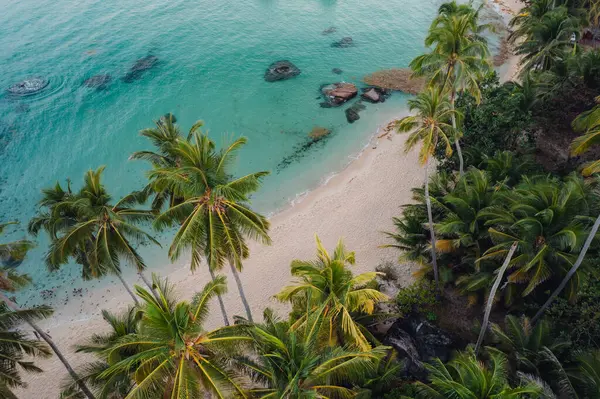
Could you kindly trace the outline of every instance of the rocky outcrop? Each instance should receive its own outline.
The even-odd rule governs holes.
[[[354,123],[355,121],[360,119],[360,117],[359,112],[365,109],[365,105],[359,102],[357,102],[350,107],[345,110],[346,117],[348,122],[350,123]]]
[[[287,60],[283,60],[272,63],[267,69],[264,76],[265,81],[269,82],[273,82],[293,78],[301,73],[300,69],[295,66],[294,64]]]
[[[112,79],[111,75],[107,74],[99,74],[86,79],[83,83],[84,86],[90,88],[94,88],[98,90],[102,90],[106,88],[111,83]]]
[[[155,67],[159,60],[156,56],[152,55],[148,55],[148,56],[138,59],[130,69],[128,73],[121,80],[126,83],[130,83],[134,81],[142,78],[145,72]]]
[[[49,81],[41,77],[34,77],[14,84],[10,86],[6,91],[11,94],[20,96],[31,95],[37,93],[41,91],[49,85]]]
[[[390,96],[390,91],[386,89],[377,87],[368,87],[362,89],[363,93],[361,94],[361,98],[366,101],[373,103],[385,102],[386,98]]]
[[[358,92],[357,88],[354,84],[342,82],[330,84],[321,87],[321,92],[324,98],[325,98],[325,102],[320,105],[325,108],[333,107],[337,107],[348,101],[356,96]]]
[[[421,379],[425,376],[426,372],[422,363],[438,358],[444,362],[449,361],[451,352],[454,348],[454,339],[447,333],[424,318],[418,315],[413,315],[405,318],[398,319],[391,327],[383,340],[384,344],[394,347],[398,352],[400,358],[406,359],[405,366],[406,373],[416,378]]]
[[[346,48],[350,47],[354,45],[353,39],[350,37],[343,37],[341,40],[334,42],[331,44],[331,47],[338,48]]]

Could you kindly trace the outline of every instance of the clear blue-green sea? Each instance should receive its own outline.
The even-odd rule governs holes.
[[[347,123],[344,108],[320,108],[319,88],[322,84],[345,81],[360,85],[364,75],[385,68],[406,67],[411,59],[424,50],[423,39],[440,0],[101,0],[0,0],[0,220],[19,220],[22,225],[2,239],[22,237],[29,219],[35,212],[41,189],[70,177],[76,190],[80,185],[84,171],[106,164],[105,183],[115,199],[143,186],[146,163],[127,160],[132,151],[151,148],[138,132],[169,111],[175,114],[184,132],[198,119],[205,121],[205,127],[218,144],[242,134],[250,139],[236,166],[237,173],[260,170],[272,170],[261,192],[253,198],[256,209],[271,214],[342,168],[365,146],[379,125],[403,111],[408,97],[396,92],[383,104],[368,104],[355,124]],[[26,294],[30,300],[39,301],[39,291],[46,288],[63,291],[90,285],[80,281],[78,266],[65,266],[60,272],[49,274],[42,263],[48,241],[40,236],[37,247],[17,270],[31,274],[35,284]],[[292,61],[302,72],[291,80],[269,83],[262,78],[270,63],[284,59]],[[14,83],[35,75],[50,80],[43,92],[25,97],[13,97],[4,90]],[[150,55],[158,57],[158,64],[130,84],[121,80],[137,59]],[[326,141],[306,149],[307,135],[315,125],[334,131]],[[165,250],[146,248],[140,249],[151,267],[168,264]],[[110,74],[113,80],[103,91],[85,87],[82,81],[96,74]],[[355,45],[348,48],[333,48],[330,43],[350,35]],[[158,238],[168,244],[169,232]],[[332,34],[322,34],[329,27],[337,28]],[[343,69],[341,75],[332,74],[332,68]]]

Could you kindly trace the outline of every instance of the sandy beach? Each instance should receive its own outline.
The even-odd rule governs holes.
[[[242,276],[247,296],[256,319],[260,319],[264,307],[273,307],[285,315],[285,308],[271,298],[290,280],[289,266],[292,259],[312,259],[315,252],[314,235],[318,234],[327,248],[333,248],[339,238],[343,238],[347,248],[356,252],[356,272],[372,270],[385,260],[395,261],[399,253],[393,250],[378,248],[387,241],[381,232],[393,230],[392,217],[401,215],[401,206],[411,201],[411,188],[422,184],[425,170],[418,165],[416,151],[404,154],[404,136],[393,134],[380,138],[373,125],[374,136],[370,144],[356,160],[326,183],[310,192],[299,203],[271,217],[272,246],[251,245],[251,257],[246,261]],[[82,340],[106,329],[99,311],[106,309],[117,312],[133,303],[121,286],[116,285],[108,288],[88,290],[79,301],[73,298],[50,319],[41,323],[75,368],[89,359],[86,355],[74,353],[73,346]],[[40,374],[22,374],[29,385],[28,389],[16,392],[20,398],[57,399],[60,385],[67,375],[63,366],[56,357],[35,361],[45,372]],[[179,297],[187,300],[210,279],[206,268],[193,274],[189,271],[187,257],[174,265],[168,265],[160,274],[176,284]],[[229,315],[244,314],[233,279],[224,269],[229,281],[229,292],[224,298]],[[502,69],[501,78],[506,81],[514,76],[518,61],[512,56]],[[206,327],[215,328],[223,323],[216,301]],[[513,12],[522,6],[517,0],[506,0],[498,4],[505,13]],[[406,265],[400,272],[409,282],[412,270]],[[382,121],[379,130],[388,124]]]

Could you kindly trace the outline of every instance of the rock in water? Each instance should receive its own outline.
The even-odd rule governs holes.
[[[322,35],[327,35],[333,33],[335,33],[337,30],[337,28],[333,26],[330,27],[322,31]]]
[[[326,105],[321,104],[321,106],[325,108],[332,107],[336,107],[341,105],[356,96],[358,91],[356,86],[353,84],[344,82],[340,82],[327,85],[321,86],[321,91],[326,101],[325,103]]]
[[[346,117],[348,122],[350,123],[354,123],[355,121],[360,119],[359,112],[365,109],[365,105],[360,102],[358,102],[353,105],[345,110]]]
[[[340,40],[332,43],[331,46],[331,47],[340,48],[347,48],[352,46],[353,44],[353,39],[350,37],[345,37]]]
[[[381,97],[377,91],[375,89],[371,88],[372,89],[369,89],[363,93],[362,93],[361,97],[366,100],[373,103],[376,103],[380,101]]]
[[[293,78],[301,73],[300,69],[295,66],[294,64],[287,60],[280,60],[270,65],[266,71],[264,77],[265,81],[269,82],[273,82]]]
[[[128,83],[141,79],[145,71],[153,68],[158,62],[159,58],[153,55],[148,55],[148,56],[138,59],[130,69],[129,71],[122,79],[123,82]]]
[[[342,69],[338,68],[333,68],[332,71],[332,73],[339,75],[343,73]]]
[[[313,141],[317,141],[322,139],[327,136],[331,133],[331,130],[323,127],[315,126],[309,134],[309,136]]]
[[[23,96],[37,93],[44,89],[49,84],[49,80],[39,77],[34,77],[14,84],[6,90],[11,94]]]
[[[112,77],[108,74],[98,74],[100,75],[96,75],[89,78],[84,81],[83,85],[89,88],[94,88],[100,90],[104,89],[109,85],[112,80]]]

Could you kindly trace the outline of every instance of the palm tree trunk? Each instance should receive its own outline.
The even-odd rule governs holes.
[[[225,326],[229,326],[230,325],[227,314],[222,297],[221,295],[217,295],[217,297],[222,314]],[[210,264],[208,267],[211,278],[214,282],[215,278],[214,271],[211,269]]]
[[[140,305],[140,304],[137,298],[134,294],[129,287],[127,283],[123,278],[120,272],[115,274],[117,275],[117,276],[123,285],[126,290],[133,299],[136,305]]]
[[[458,156],[459,160],[459,176],[462,177],[464,173],[464,163],[461,146],[459,140],[457,129],[456,117],[455,112],[455,97],[456,95],[454,90],[451,95],[451,102],[450,100],[452,115],[452,126],[454,130],[454,141]]]
[[[66,359],[48,334],[43,331],[39,326],[31,320],[25,319],[26,323],[30,325],[43,340],[48,344],[67,370],[72,379],[76,382],[79,388],[88,399],[95,399],[95,397],[86,385],[81,379]],[[4,301],[9,308],[15,311],[19,310],[18,306],[8,298],[4,294],[0,293],[0,300]]]
[[[478,339],[474,349],[476,355],[486,333],[489,320],[489,318],[492,308],[496,292],[500,284],[504,274],[517,247],[517,242],[514,242],[510,249],[508,254],[502,266],[499,271],[498,275],[493,285],[489,295],[487,303],[483,321]]]
[[[238,271],[233,262],[230,262],[230,265],[232,273],[236,282],[240,297],[246,312],[248,320],[253,323],[253,320],[250,307],[249,306],[243,287],[241,279],[240,279]]]
[[[153,284],[149,282],[142,271],[141,270],[138,274],[145,284],[150,290],[156,299],[160,300],[160,299],[155,289],[154,288]]]
[[[585,242],[575,263],[557,288],[550,296],[531,320],[532,325],[536,323],[553,301],[561,292],[565,287],[571,278],[577,271],[582,262],[585,257],[587,251],[600,226],[600,214],[596,220]]]
[[[429,158],[427,158],[425,169],[425,197],[427,209],[428,219],[431,241],[431,245],[432,265],[433,267],[436,290],[439,294],[440,289],[439,284],[439,277],[437,261],[436,248],[436,242],[432,215],[431,202],[429,194]]]

